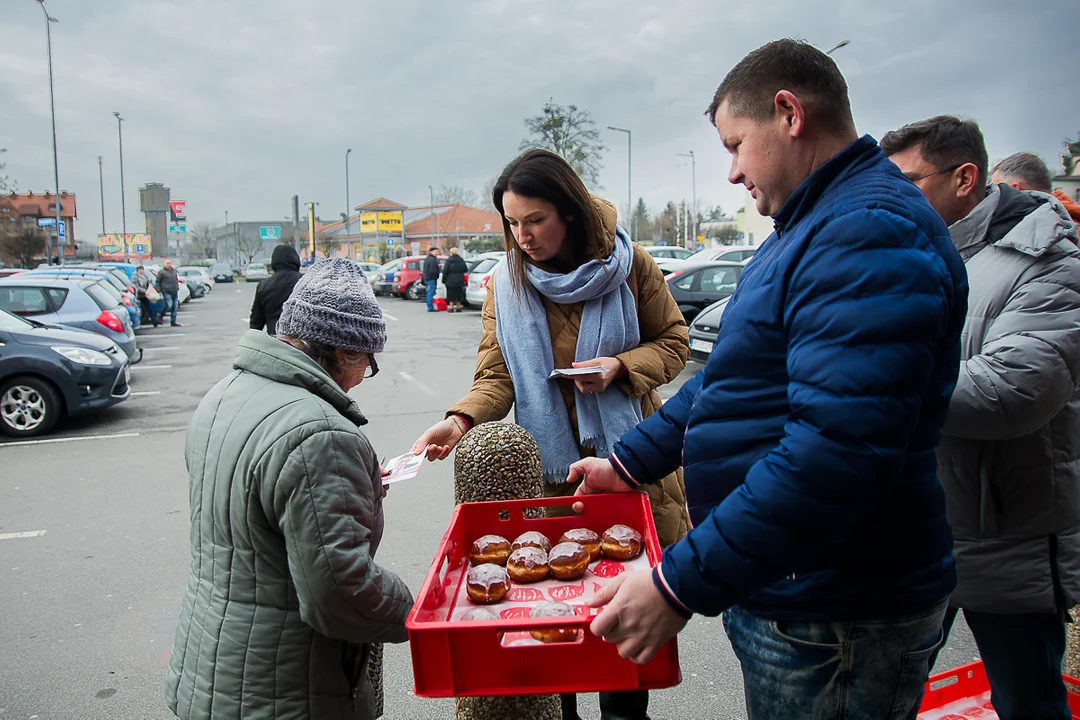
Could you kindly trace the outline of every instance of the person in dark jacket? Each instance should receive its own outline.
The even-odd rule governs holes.
[[[178,274],[174,268],[171,259],[165,259],[163,268],[158,272],[156,280],[157,290],[162,296],[165,303],[164,308],[158,319],[159,324],[163,320],[164,312],[170,312],[170,323],[172,327],[181,327],[177,320],[179,284]]]
[[[374,358],[386,345],[386,324],[361,268],[350,260],[334,258],[317,262],[296,287],[279,318],[277,339],[252,329],[242,337],[231,372],[204,397],[190,420],[185,451],[190,497],[190,570],[164,686],[168,708],[182,720],[375,720],[379,715],[371,665],[377,658],[376,643],[407,641],[405,620],[414,599],[402,579],[375,561],[384,530],[382,470],[376,452],[360,427],[368,422],[349,393],[379,370]]]
[[[945,622],[946,635],[961,608],[975,639],[990,682],[993,706],[1002,720],[1066,720],[1071,717],[1061,667],[1066,641],[1066,611],[1080,602],[1080,258],[1075,227],[1065,209],[1047,193],[1018,190],[1005,183],[986,186],[987,158],[983,135],[974,121],[941,115],[886,134],[880,144],[893,161],[917,184],[949,225],[953,241],[966,262],[971,287],[958,382],[937,456],[953,534],[958,581]],[[994,169],[1006,181],[1017,172],[1007,164]]]
[[[450,251],[450,255],[445,263],[443,271],[443,282],[446,288],[446,297],[449,312],[461,312],[465,299],[465,277],[468,271],[468,267],[464,259],[460,256],[458,248],[454,247]]]
[[[131,277],[131,282],[134,289],[135,289],[141,312],[143,322],[150,320],[155,328],[159,323],[157,316],[152,312],[146,293],[150,285],[150,278],[146,273],[143,265],[139,265]]]
[[[426,290],[426,302],[428,312],[435,312],[434,302],[440,270],[437,252],[434,246],[429,249],[429,253],[425,258],[422,269],[422,280],[425,284]]]
[[[707,112],[733,159],[728,180],[748,187],[761,214],[772,216],[776,229],[746,267],[724,313],[717,340],[704,369],[653,415],[623,435],[608,459],[585,459],[571,467],[570,480],[584,478],[578,493],[630,490],[683,466],[693,530],[663,552],[661,564],[651,573],[623,573],[590,603],[604,608],[590,627],[628,658],[644,663],[695,614],[722,615],[725,629],[742,667],[749,718],[916,718],[955,574],[952,541],[934,455],[957,376],[967,292],[965,268],[939,215],[870,138],[856,134],[844,78],[830,57],[800,40],[776,40],[754,51],[736,65],[720,86]]]
[[[249,327],[258,330],[265,328],[268,334],[276,335],[276,324],[281,314],[283,306],[301,277],[299,255],[291,245],[278,245],[272,253],[271,266],[273,273],[270,277],[259,282],[255,294],[249,320]]]

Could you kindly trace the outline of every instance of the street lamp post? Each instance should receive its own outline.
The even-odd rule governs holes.
[[[107,234],[106,227],[103,182],[102,156],[98,156],[99,166],[99,188],[101,207],[102,235]]]
[[[838,43],[832,48],[825,53],[830,56],[833,52],[850,44],[850,40],[843,40]]]
[[[692,221],[692,238],[696,248],[696,245],[698,233],[697,224],[696,189],[696,159],[693,150],[683,153],[675,153],[680,156],[687,156],[691,158],[692,166],[692,205],[691,209]]]
[[[113,115],[117,118],[118,124],[119,158],[120,168],[121,195],[122,217],[122,227],[124,251],[124,261],[126,264],[129,260],[129,249],[128,238],[126,230],[126,204],[124,182],[123,157],[122,140],[122,123],[124,120],[118,111],[114,111]]]
[[[62,264],[62,257],[63,253],[59,237],[61,218],[60,188],[58,174],[58,156],[56,130],[56,123],[51,46],[51,23],[58,22],[57,18],[51,17],[45,7],[44,0],[37,0],[43,12],[46,22],[47,49],[51,116],[54,169],[55,196],[55,249],[58,262]],[[47,247],[47,264],[52,264],[52,251]]]
[[[345,221],[344,226],[347,246],[350,250],[352,246],[348,239],[349,233],[349,218],[351,211],[349,196],[349,155],[353,150],[347,149],[345,156],[345,184],[346,206]]]
[[[431,239],[429,245],[429,250],[434,247],[436,230],[435,229],[434,201],[433,186],[429,185],[429,205],[431,228]]]
[[[624,128],[613,126],[608,126],[609,130],[626,133],[627,138],[628,158],[628,177],[627,181],[628,187],[628,202],[627,209],[628,213],[627,222],[627,228],[630,234],[632,240],[634,236],[633,229],[632,184],[631,186],[632,148],[632,140],[631,131]]]

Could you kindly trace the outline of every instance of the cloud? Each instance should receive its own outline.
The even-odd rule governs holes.
[[[615,124],[633,130],[633,191],[655,208],[690,195],[690,168],[675,152],[696,151],[698,201],[735,210],[744,196],[725,182],[728,158],[702,112],[727,70],[751,49],[779,36],[800,36],[825,48],[850,39],[834,56],[847,76],[859,130],[877,135],[904,123],[946,111],[979,119],[993,158],[1019,150],[1037,151],[1055,168],[1062,137],[1077,133],[1080,99],[1066,83],[1075,46],[1069,23],[1075,5],[1067,0],[1028,4],[994,0],[976,4],[918,0],[898,5],[792,0],[734,6],[705,0],[552,2],[537,4],[490,0],[462,3],[257,0],[113,0],[108,3],[48,0],[49,11],[60,19],[53,32],[61,185],[80,194],[80,236],[100,228],[97,157],[104,157],[107,225],[120,226],[116,109],[124,114],[124,152],[129,230],[142,227],[136,188],[160,180],[187,202],[191,220],[278,219],[289,213],[291,195],[318,202],[321,216],[336,217],[344,208],[344,152],[351,147],[351,203],[381,195],[417,205],[427,201],[427,185],[458,184],[478,190],[516,154],[526,116],[537,114],[547,97],[588,110],[601,128]],[[6,3],[0,28],[0,147],[7,147],[8,171],[23,187],[41,191],[53,187],[43,17],[32,1]],[[604,130],[603,194],[622,204],[626,195],[626,136]]]

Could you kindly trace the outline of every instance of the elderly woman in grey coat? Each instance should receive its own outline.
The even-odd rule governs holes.
[[[275,338],[258,331],[247,331],[239,346],[232,372],[206,395],[190,422],[185,455],[190,478],[191,567],[166,680],[167,705],[181,718],[295,719],[376,718],[375,690],[367,679],[373,643],[406,641],[404,622],[413,600],[403,581],[374,562],[383,527],[381,468],[374,450],[360,428],[367,421],[347,392],[378,371],[374,355],[382,351],[386,337],[384,320],[360,267],[348,260],[332,259],[314,265],[298,283],[282,311]]]

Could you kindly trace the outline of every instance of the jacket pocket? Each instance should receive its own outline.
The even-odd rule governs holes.
[[[994,468],[993,445],[989,443],[982,443],[982,450],[979,455],[979,538],[990,538],[999,536],[998,518],[1000,510],[1000,503],[993,483],[994,475]]]

